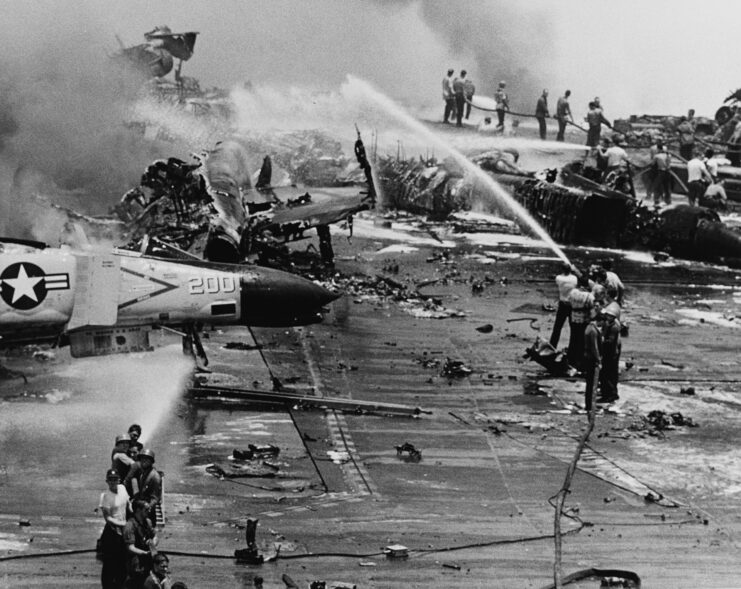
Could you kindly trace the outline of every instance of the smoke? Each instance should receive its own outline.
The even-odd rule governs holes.
[[[91,22],[83,17],[74,21],[74,26],[65,26],[69,16],[64,14],[63,6],[44,5],[48,10],[25,41],[22,50],[4,51],[0,100],[0,174],[0,196],[5,235],[56,241],[60,216],[38,215],[48,205],[35,199],[38,195],[84,214],[102,214],[119,199],[125,187],[135,185],[146,164],[161,154],[157,146],[124,125],[128,107],[143,80],[113,65],[103,47],[113,47],[110,39],[101,39]],[[22,6],[12,11],[1,32],[8,33],[14,27],[27,29],[39,7],[29,7],[24,11]],[[50,26],[58,16],[59,27]]]
[[[475,0],[460,3],[440,2],[423,2],[419,4],[421,16],[430,27],[444,39],[457,59],[449,64],[440,64],[438,76],[441,80],[445,70],[449,67],[456,69],[456,76],[461,69],[466,69],[470,78],[475,82],[479,93],[492,96],[500,80],[507,81],[512,111],[531,113],[537,100],[550,77],[542,75],[548,71],[549,48],[553,46],[554,34],[547,12],[541,11],[531,11],[521,3],[506,2],[502,0]],[[470,62],[465,61],[466,56],[470,56]]]

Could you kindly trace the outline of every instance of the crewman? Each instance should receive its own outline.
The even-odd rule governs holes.
[[[616,172],[624,168],[629,162],[627,153],[621,144],[621,138],[617,136],[613,138],[612,143],[608,148],[605,153],[607,160],[607,175],[611,172]]]
[[[334,253],[329,225],[325,224],[321,224],[316,227],[317,236],[319,237],[319,247],[322,263],[328,268],[334,268]]]
[[[599,377],[599,387],[600,393],[596,403],[612,403],[618,400],[619,361],[621,352],[621,325],[620,321],[621,309],[619,303],[613,302],[606,306],[602,313],[604,319],[602,327],[602,362]]]
[[[733,132],[728,140],[728,145],[726,153],[726,156],[732,166],[737,167],[741,166],[741,110],[736,106],[736,112],[731,120],[735,123]]]
[[[585,394],[585,408],[587,412],[591,412],[593,405],[594,397],[594,393],[598,390],[602,358],[603,337],[602,332],[604,321],[602,314],[598,314],[593,320],[589,322],[584,331],[584,343],[583,360],[586,383]]]
[[[590,272],[591,280],[590,278],[591,293],[594,299],[593,314],[594,315],[598,314],[608,303],[608,295],[605,286],[600,282],[595,280],[593,275]]]
[[[571,306],[570,327],[570,336],[567,354],[569,365],[581,372],[584,358],[584,335],[585,329],[591,317],[594,306],[594,298],[589,283],[588,278],[584,273],[577,278],[577,288],[572,289],[569,295],[569,302]]]
[[[604,137],[594,151],[596,166],[601,174],[601,178],[604,179],[607,175],[607,151],[612,144],[612,140],[608,137]]]
[[[561,331],[566,321],[570,318],[571,312],[571,306],[569,297],[573,289],[576,288],[578,280],[571,265],[565,263],[562,267],[561,272],[556,276],[555,280],[558,291],[559,300],[556,315],[550,340],[550,344],[555,348],[557,348],[560,338]]]
[[[100,548],[102,555],[101,585],[103,589],[121,589],[126,579],[126,551],[123,538],[123,530],[126,523],[126,519],[129,496],[121,482],[120,474],[114,469],[109,469],[106,473],[106,483],[109,488],[100,495],[99,508],[105,521],[105,526],[100,541]]]
[[[687,163],[688,197],[689,206],[695,206],[701,197],[704,195],[707,184],[712,183],[712,179],[705,164],[700,157],[699,151]]]
[[[466,70],[461,70],[460,76],[454,79],[453,84],[453,91],[455,99],[456,111],[456,126],[461,127],[466,104],[465,97],[465,79],[467,74]]]
[[[559,128],[556,140],[562,142],[564,141],[566,126],[569,119],[573,124],[573,117],[570,109],[569,98],[571,94],[571,90],[566,90],[563,96],[559,97],[556,108],[556,117],[558,121]]]
[[[138,492],[136,498],[147,501],[150,507],[149,518],[156,523],[156,506],[162,503],[162,482],[160,474],[158,470],[154,468],[155,454],[151,449],[145,448],[138,454],[138,459],[141,469],[137,479],[138,487]]]
[[[665,204],[671,204],[671,190],[672,186],[671,167],[671,156],[660,139],[656,142],[657,150],[652,159],[653,173],[653,184],[651,192],[653,193],[654,205],[658,206],[662,198]]]
[[[693,120],[694,110],[690,109],[687,116],[682,116],[676,130],[679,141],[679,150],[681,157],[689,161],[693,156],[695,145],[695,128]]]
[[[593,101],[589,103],[589,109],[585,118],[588,124],[587,142],[587,146],[596,147],[600,144],[601,126],[603,123],[610,128],[612,128],[608,120],[604,117],[603,112],[598,103]]]
[[[169,575],[169,559],[167,555],[163,553],[157,553],[152,560],[152,569],[150,572],[143,585],[143,589],[171,589],[171,581]]]
[[[134,461],[128,454],[131,439],[129,434],[121,434],[115,437],[115,446],[111,453],[111,468],[117,471],[121,480],[125,480],[130,468]]]
[[[156,553],[158,542],[156,531],[151,521],[147,516],[150,508],[145,500],[135,499],[132,505],[133,514],[127,521],[123,531],[123,536],[128,556],[127,565],[127,574],[126,589],[140,589],[152,568],[152,555]]]
[[[129,453],[132,454],[131,450],[136,449],[136,454],[143,449],[143,444],[139,440],[141,436],[142,430],[141,426],[135,423],[131,425],[128,429],[128,433],[131,439],[129,447]]]
[[[498,120],[497,128],[498,128],[504,131],[505,112],[509,110],[509,106],[508,97],[505,91],[506,83],[505,81],[499,81],[498,88],[494,96],[496,103],[496,109]]]
[[[705,150],[703,160],[714,183],[718,181],[719,164],[717,159],[714,156],[714,151],[711,147]]]
[[[724,187],[725,181],[723,180],[718,180],[718,181],[708,186],[703,196],[700,200],[699,204],[704,207],[719,211],[723,211],[727,210],[727,195]]]
[[[546,118],[550,117],[549,112],[547,99],[548,95],[548,90],[544,88],[541,95],[538,99],[536,104],[535,115],[539,125],[539,132],[541,140],[546,140],[547,136]]]
[[[482,132],[495,132],[500,130],[494,125],[493,125],[491,117],[486,117],[477,125],[477,131]]]
[[[617,274],[611,270],[609,270],[602,265],[597,265],[592,268],[590,275],[595,282],[604,287],[608,303],[613,301],[622,306],[624,301],[624,295],[625,289],[623,283]],[[604,262],[606,265],[608,262]]]
[[[446,76],[442,79],[442,95],[445,105],[443,123],[448,123],[450,118],[453,114],[455,109],[455,102],[452,83],[453,81],[452,77],[454,72],[454,69],[449,69]]]
[[[466,108],[465,119],[468,120],[471,112],[472,106],[472,100],[475,93],[475,86],[473,82],[470,77],[466,77],[464,81],[464,89],[466,104]]]

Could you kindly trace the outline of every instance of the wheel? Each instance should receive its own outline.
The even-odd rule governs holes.
[[[733,116],[733,110],[728,106],[724,105],[717,110],[714,117],[719,126],[725,125]]]

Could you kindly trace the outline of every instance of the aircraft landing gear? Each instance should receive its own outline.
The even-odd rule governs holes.
[[[193,357],[198,372],[211,372],[206,368],[209,362],[202,343],[198,330],[195,325],[190,325],[185,328],[182,340],[183,350],[184,353]]]

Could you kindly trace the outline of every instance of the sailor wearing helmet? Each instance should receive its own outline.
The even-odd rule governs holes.
[[[162,481],[161,476],[158,470],[154,468],[155,456],[154,451],[148,448],[144,448],[138,455],[139,469],[132,469],[132,471],[126,479],[124,484],[131,489],[131,483],[134,478],[137,482],[138,491],[134,497],[146,501],[150,507],[149,518],[156,523],[156,505],[162,503]]]
[[[619,399],[618,388],[619,362],[621,351],[620,321],[621,309],[617,302],[611,302],[603,309],[602,314],[605,318],[602,329],[603,342],[602,351],[602,366],[599,378],[600,395],[596,402],[600,403],[613,403]]]
[[[129,434],[121,434],[115,437],[115,446],[111,453],[111,468],[117,471],[121,480],[123,480],[127,475],[131,466],[134,461],[128,455],[131,439]]]

